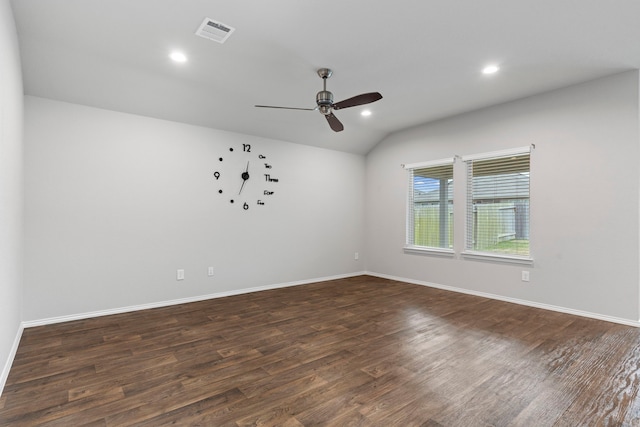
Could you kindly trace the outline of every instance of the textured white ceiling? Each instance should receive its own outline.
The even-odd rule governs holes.
[[[355,153],[365,153],[391,132],[437,119],[629,69],[640,68],[640,0],[400,0],[396,1],[344,0],[13,0],[23,63],[25,94]],[[344,132],[333,133],[319,112],[254,108],[254,104],[263,104],[314,108],[316,92],[323,87],[315,69],[329,67],[335,71],[327,86],[337,101],[365,92],[380,91],[385,98],[369,106],[373,113],[369,118],[360,117],[360,106],[335,112],[346,128]],[[205,16],[236,28],[226,43],[220,44],[194,35]],[[167,58],[172,49],[181,49],[190,59],[180,66]],[[503,67],[499,75],[482,76],[480,68],[491,61]]]

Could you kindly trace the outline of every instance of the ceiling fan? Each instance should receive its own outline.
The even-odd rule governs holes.
[[[381,99],[382,95],[377,92],[373,92],[362,94],[334,103],[332,93],[326,89],[326,84],[327,80],[332,74],[332,70],[327,68],[321,68],[316,72],[323,80],[323,90],[317,93],[316,98],[317,107],[313,108],[305,108],[285,107],[262,105],[254,105],[256,107],[314,111],[318,110],[323,114],[332,130],[339,132],[345,129],[343,125],[333,113],[333,110],[337,110],[366,104],[374,102]]]

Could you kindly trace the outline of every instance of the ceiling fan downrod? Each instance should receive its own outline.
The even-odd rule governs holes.
[[[332,70],[327,68],[322,68],[317,71],[319,76],[323,79],[323,90],[317,93],[316,97],[316,101],[320,112],[325,116],[331,114],[331,107],[333,104],[333,94],[326,89],[327,83],[327,79],[331,77],[332,73]]]

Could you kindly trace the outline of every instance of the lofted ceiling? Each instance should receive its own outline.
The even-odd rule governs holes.
[[[640,0],[400,0],[396,1],[352,0],[12,0],[18,33],[26,94],[97,107],[348,152],[364,154],[392,132],[434,120],[626,70],[640,68]],[[319,112],[254,108],[254,104],[313,108],[322,83],[315,70],[324,66],[334,70],[327,84],[337,101],[365,92],[379,91],[385,98],[367,106],[373,114],[361,117],[362,106],[336,111],[346,130],[334,133]],[[224,44],[197,37],[194,33],[207,16],[236,29]],[[189,60],[178,65],[167,57],[172,50],[181,50]],[[502,69],[494,75],[482,75],[481,68],[493,62]]]

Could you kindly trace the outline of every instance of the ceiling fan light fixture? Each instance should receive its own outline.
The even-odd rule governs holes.
[[[364,110],[361,112],[361,116],[366,117],[371,116],[372,113],[371,110]]]
[[[319,105],[319,110],[323,115],[327,115],[331,113],[331,105],[323,104],[324,105]]]

